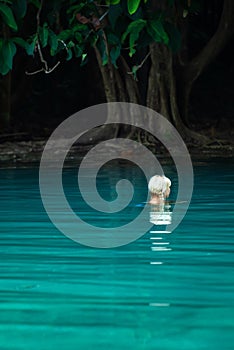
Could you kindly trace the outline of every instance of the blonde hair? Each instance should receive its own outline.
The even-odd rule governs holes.
[[[164,176],[156,175],[152,177],[151,178],[149,182],[148,187],[148,188],[151,194],[154,194],[160,196],[164,196],[164,195],[167,190],[171,185],[171,183],[170,179]]]

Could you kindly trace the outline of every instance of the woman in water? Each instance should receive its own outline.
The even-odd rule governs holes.
[[[158,205],[162,204],[166,201],[164,200],[169,197],[170,193],[170,189],[171,183],[170,179],[164,176],[156,175],[150,179],[148,186],[151,198],[150,199],[149,204]]]
[[[151,178],[149,182],[148,187],[150,194],[150,199],[149,204],[152,205],[150,213],[150,222],[157,226],[157,232],[165,231],[165,225],[171,224],[172,218],[172,213],[169,211],[171,206],[165,203],[165,198],[169,197],[170,191],[171,182],[169,178],[164,176],[156,175]]]

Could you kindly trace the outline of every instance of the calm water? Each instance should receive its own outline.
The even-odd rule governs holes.
[[[234,349],[234,165],[231,161],[220,161],[215,163],[195,165],[195,190],[190,208],[180,226],[171,234],[149,232],[138,240],[126,246],[113,249],[96,249],[82,246],[68,239],[55,228],[45,213],[40,199],[37,169],[0,169],[1,204],[0,225],[1,254],[0,269],[0,349],[5,350],[100,349],[122,350],[127,349],[167,350]],[[113,168],[100,174],[99,184],[103,197],[110,197],[110,183],[113,179],[124,174],[135,181],[136,194],[133,203],[142,203],[145,199],[145,180],[136,168]],[[67,168],[63,177],[67,195],[73,207],[80,207],[81,215],[97,226],[105,221],[87,208],[81,200],[79,193],[74,192],[75,177],[76,171]],[[105,220],[117,227],[120,220],[126,220],[132,211],[121,216],[116,215]],[[174,169],[169,166],[164,171],[172,180],[175,187],[177,181]],[[171,197],[175,196],[174,188]]]

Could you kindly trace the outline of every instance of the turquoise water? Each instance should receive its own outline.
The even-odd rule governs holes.
[[[83,246],[68,239],[55,228],[46,215],[40,199],[37,169],[0,169],[1,204],[0,225],[1,254],[0,269],[0,349],[5,350],[100,349],[135,349],[156,349],[165,350],[184,349],[188,350],[213,349],[233,350],[234,345],[234,164],[230,161],[218,161],[214,163],[202,163],[195,166],[195,189],[189,211],[180,226],[171,234],[149,232],[136,241],[126,246],[113,249],[96,249]],[[136,194],[133,203],[141,203],[146,199],[145,181],[141,173],[135,168],[114,167],[100,174],[99,184],[103,197],[110,197],[110,179],[124,174],[135,181]],[[74,192],[74,169],[66,169],[64,177],[66,192],[72,205],[80,207],[83,217],[97,226],[102,220],[85,206],[79,195]],[[177,182],[175,170],[169,166],[165,169],[175,187]],[[117,227],[121,218],[117,215],[105,220]],[[124,212],[122,219],[126,220],[134,210]],[[177,193],[173,188],[171,198]]]

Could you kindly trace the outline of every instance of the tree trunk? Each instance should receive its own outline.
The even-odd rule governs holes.
[[[188,128],[186,126],[181,118],[178,103],[177,85],[176,76],[174,70],[175,69],[173,56],[171,50],[164,45],[155,43],[150,46],[151,56],[151,66],[148,83],[147,106],[155,110],[168,119],[176,128],[184,140],[189,141],[194,141],[197,143],[203,143],[209,140],[204,136],[194,132]]]
[[[222,50],[226,44],[234,34],[234,0],[224,0],[223,10],[217,31],[199,54],[189,62],[185,62],[188,58],[187,53],[177,55],[173,55],[170,49],[164,45],[157,43],[151,44],[149,48],[150,52],[151,64],[148,77],[146,77],[148,87],[146,100],[145,102],[146,106],[158,112],[168,119],[177,129],[185,141],[202,144],[210,141],[207,137],[191,130],[185,123],[188,118],[188,109],[191,92],[194,83],[199,76],[210,63]],[[138,86],[131,73],[126,60],[122,57],[118,60],[119,68],[117,69],[109,62],[103,67],[100,54],[97,48],[95,48],[98,63],[102,76],[105,93],[107,102],[119,101],[143,104],[139,91]],[[108,121],[118,122],[118,116],[113,113],[109,113],[108,117]],[[164,2],[153,1],[152,4],[157,7],[163,6]]]
[[[195,82],[205,69],[219,54],[234,35],[234,28],[233,24],[234,20],[234,0],[224,0],[223,8],[219,24],[216,31],[209,41],[196,57],[193,58],[190,62],[184,63],[182,61],[182,66],[180,70],[180,78],[182,82],[181,86],[182,94],[181,94],[183,101],[182,111],[184,119],[188,121],[188,107],[192,88]]]
[[[117,70],[110,61],[105,65],[103,65],[99,50],[95,47],[94,47],[98,64],[102,77],[103,82],[103,86],[105,93],[107,102],[130,102],[140,104],[140,95],[137,83],[134,79],[129,67],[126,61],[122,55],[118,62],[119,68]],[[119,121],[118,112],[110,107],[107,114],[107,123],[113,123],[113,128],[109,125],[99,130],[98,138],[108,138],[112,134],[114,138],[121,134],[123,137],[123,134],[129,136],[134,133],[133,129],[129,126],[120,125],[116,125]]]
[[[0,81],[0,108],[0,130],[6,130],[8,129],[10,125],[11,109],[11,73],[10,71],[7,75],[3,76],[2,77]]]
[[[198,134],[192,131],[185,126],[180,116],[177,100],[177,89],[173,63],[173,57],[171,51],[164,45],[155,43],[150,46],[151,67],[147,79],[148,89],[146,101],[146,106],[158,112],[166,118],[173,124],[184,139],[189,140],[194,140],[197,142],[202,143],[207,140],[204,136]],[[134,79],[132,74],[130,74],[130,69],[125,59],[121,56],[118,69],[115,69],[109,61],[107,65],[103,66],[99,51],[95,48],[97,60],[102,77],[107,102],[112,102],[116,101],[127,102],[142,104],[137,83]],[[112,131],[109,126],[102,128],[98,132],[97,136],[99,140],[108,138],[111,134],[115,137],[120,133],[126,137],[134,134],[136,138],[140,138],[141,131],[122,126],[120,130],[115,124]],[[109,122],[118,123],[118,116],[114,110],[109,111],[107,121]],[[147,136],[143,130],[144,139],[147,139]],[[149,124],[154,122],[150,119]],[[115,132],[113,133],[114,128]]]
[[[0,130],[7,129],[8,129],[10,124],[11,108],[11,72],[9,72],[9,73],[3,76],[0,75]],[[2,23],[1,26],[1,33],[4,40],[9,38],[10,36],[10,31],[8,26],[4,23]]]

